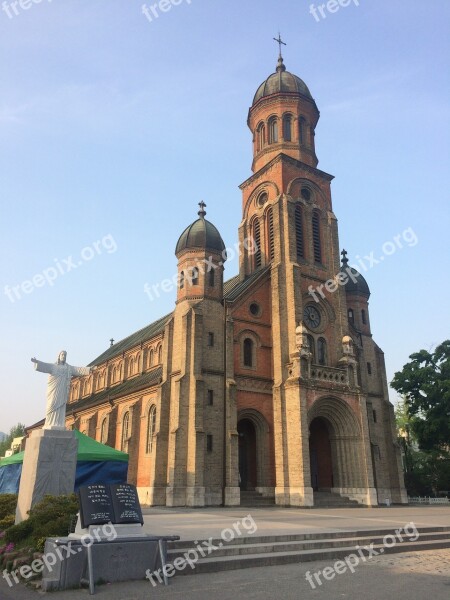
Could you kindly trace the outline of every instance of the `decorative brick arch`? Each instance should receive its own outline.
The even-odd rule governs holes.
[[[238,412],[237,420],[238,424],[245,419],[250,421],[254,425],[256,436],[256,489],[263,488],[268,488],[270,484],[270,427],[264,416],[260,412],[255,409],[247,408],[249,409],[243,409]]]
[[[308,425],[310,426],[313,420],[320,417],[327,424],[331,446],[331,450],[334,485],[334,490],[345,495],[350,495],[357,491],[349,491],[367,487],[367,479],[363,462],[364,452],[363,438],[360,425],[354,412],[345,401],[337,397],[324,397],[315,401],[308,413]]]

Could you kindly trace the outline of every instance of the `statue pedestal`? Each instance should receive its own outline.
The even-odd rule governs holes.
[[[78,444],[74,432],[65,430],[53,429],[44,429],[31,432],[31,436],[27,441],[21,477],[16,515],[16,524],[28,518],[28,511],[46,495],[52,495],[56,496],[72,494],[74,490]]]

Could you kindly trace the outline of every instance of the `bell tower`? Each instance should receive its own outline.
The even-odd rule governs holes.
[[[276,71],[258,88],[248,115],[248,124],[253,136],[253,156],[252,171],[256,172],[271,161],[280,151],[315,168],[318,162],[315,152],[315,130],[320,114],[307,86],[300,78],[287,71],[280,51]]]
[[[337,366],[342,354],[342,337],[348,333],[346,298],[343,288],[314,300],[309,291],[335,278],[340,268],[337,221],[332,211],[330,184],[333,177],[317,168],[315,131],[320,115],[316,104],[306,84],[297,76],[287,71],[281,52],[282,41],[279,37],[280,52],[276,69],[258,88],[248,115],[248,124],[253,136],[253,174],[240,187],[243,194],[243,216],[239,231],[242,253],[240,260],[240,278],[244,280],[258,269],[270,268],[271,288],[273,363],[273,395],[276,478],[276,500],[277,504],[307,506],[313,505],[310,470],[308,410],[307,406],[308,390],[300,375],[299,353],[296,331],[299,324],[304,322],[305,338],[311,346],[311,363],[317,363],[319,351],[322,359],[331,366]]]

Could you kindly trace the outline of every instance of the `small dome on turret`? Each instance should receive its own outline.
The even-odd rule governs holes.
[[[221,253],[225,252],[225,245],[217,228],[212,223],[205,219],[206,214],[205,210],[206,204],[202,201],[200,204],[199,218],[183,231],[177,243],[175,253],[177,256],[185,250],[198,249],[202,249],[209,250]]]
[[[253,104],[254,105],[263,98],[277,93],[292,94],[300,94],[312,100],[311,94],[307,86],[302,79],[286,70],[282,57],[280,56],[278,60],[278,64],[275,73],[271,74],[259,87],[254,97]]]
[[[357,270],[352,267],[348,265],[348,261],[346,249],[341,252],[342,256],[343,256],[342,260],[341,273],[345,273],[349,276],[348,280],[344,287],[347,294],[359,294],[369,298],[371,293],[368,285],[365,279]]]

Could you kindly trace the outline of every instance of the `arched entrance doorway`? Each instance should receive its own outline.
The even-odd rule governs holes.
[[[237,427],[239,438],[239,483],[241,490],[248,491],[255,490],[257,483],[257,449],[256,432],[255,427],[251,420],[245,418],[240,420]]]
[[[330,425],[325,419],[318,417],[311,422],[309,443],[311,474],[311,485],[314,491],[329,491],[334,487],[332,457],[330,437]]]
[[[366,449],[357,415],[345,400],[337,397],[322,397],[314,402],[308,412],[308,419],[310,426],[310,442],[311,486],[317,491],[325,491],[331,488],[331,492],[346,497],[351,497],[366,501],[369,479],[368,464],[366,460]]]

